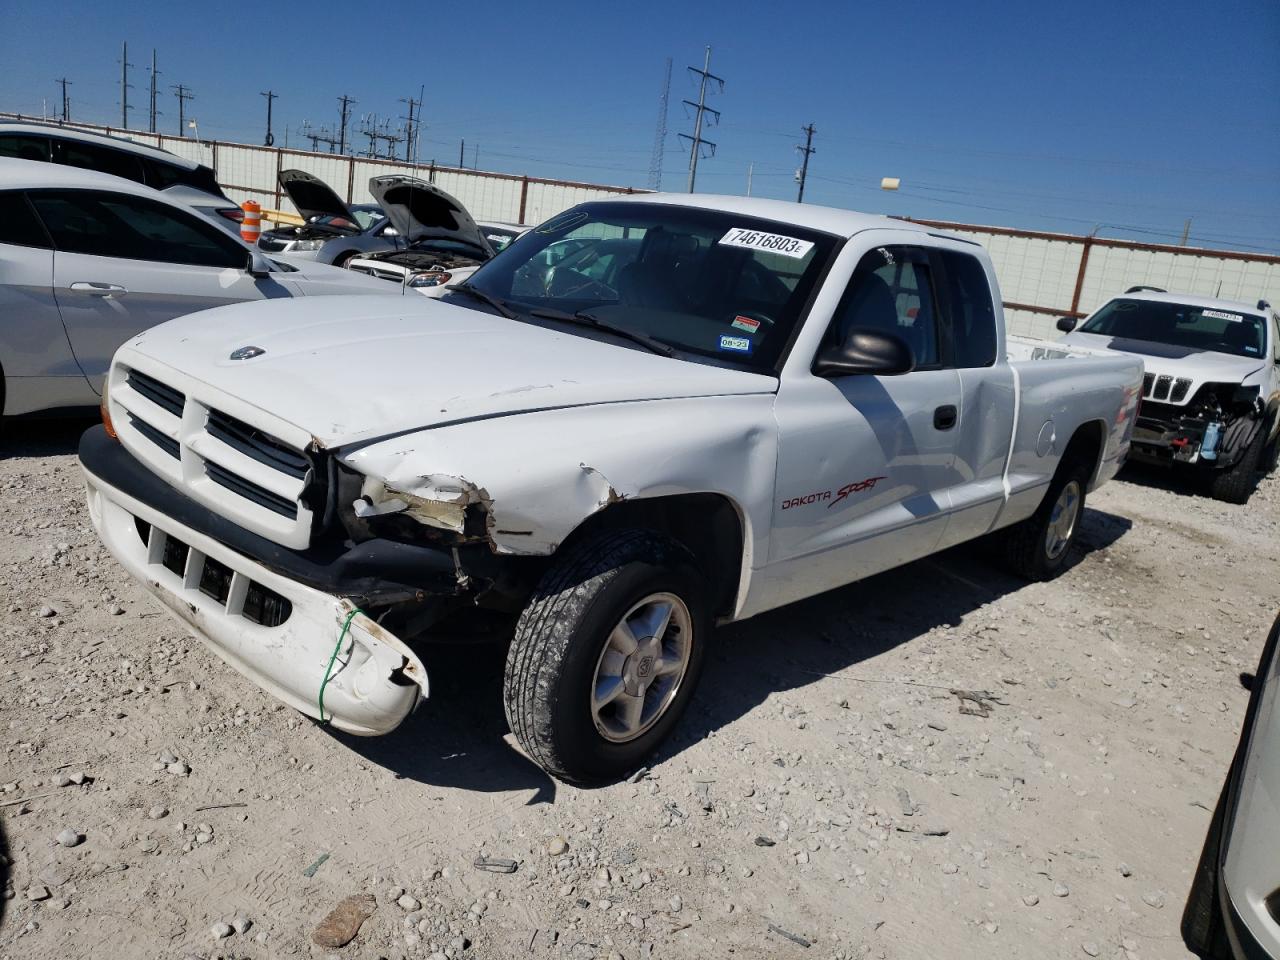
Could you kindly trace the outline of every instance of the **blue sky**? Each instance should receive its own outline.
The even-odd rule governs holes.
[[[356,98],[355,115],[401,116],[404,98],[426,86],[422,156],[456,164],[462,138],[482,169],[638,186],[647,185],[665,58],[674,59],[663,187],[684,190],[692,121],[679,101],[698,95],[685,65],[701,63],[704,44],[713,46],[712,68],[726,83],[711,99],[723,121],[705,132],[719,150],[699,165],[698,190],[744,194],[751,163],[753,194],[794,199],[803,124],[818,128],[805,202],[932,218],[1174,242],[1190,216],[1192,243],[1280,253],[1280,8],[1276,0],[1054,2],[760,3],[510,3],[501,0],[444,10],[421,4],[315,1],[302,5],[154,3],[60,3],[0,0],[0,110],[38,113],[58,107],[57,76],[71,79],[72,119],[119,123],[119,44],[130,44],[132,125],[145,128],[150,52],[158,49],[163,131],[176,129],[177,104],[170,86],[182,82],[196,93],[188,108],[203,136],[261,142],[266,118],[261,91],[274,88],[276,140],[298,146],[300,122],[336,125],[340,93]],[[883,175],[902,178],[897,195],[877,189]]]

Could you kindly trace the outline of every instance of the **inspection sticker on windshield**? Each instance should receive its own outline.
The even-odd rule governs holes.
[[[752,343],[749,337],[743,337],[724,335],[719,336],[719,349],[729,351],[745,353],[750,353],[752,349]]]
[[[755,333],[759,328],[761,323],[759,320],[748,317],[737,315],[730,324],[735,328],[750,333]]]
[[[1202,316],[1207,317],[1235,322],[1240,322],[1244,319],[1242,315],[1235,314],[1214,310],[1206,309],[1202,311]]]
[[[742,228],[732,227],[718,242],[719,244],[756,249],[798,259],[802,258],[815,246],[812,242],[790,237]]]

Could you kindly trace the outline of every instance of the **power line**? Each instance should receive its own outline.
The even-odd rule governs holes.
[[[812,146],[812,141],[815,131],[814,125],[811,123],[801,129],[806,133],[806,144],[802,147],[795,148],[803,154],[802,166],[798,174],[799,187],[797,199],[797,203],[802,203],[807,175],[807,171],[810,155],[816,151]]]
[[[279,96],[273,90],[259,93],[267,99],[267,109],[266,132],[264,140],[264,146],[270,147],[274,145],[274,137],[272,129],[272,113],[273,101]]]
[[[61,85],[61,99],[62,103],[61,116],[62,122],[65,123],[69,121],[69,100],[67,92],[67,87],[73,83],[64,77],[54,81]]]
[[[649,187],[656,191],[661,191],[662,169],[669,110],[669,97],[672,66],[672,58],[666,58],[664,83],[659,100],[659,111],[649,171]]]
[[[185,103],[187,100],[194,99],[194,96],[186,86],[182,84],[176,84],[171,87],[175,92],[179,106],[179,137],[185,137]]]
[[[703,117],[707,112],[714,118],[713,122],[719,123],[720,113],[706,106],[707,81],[712,80],[719,84],[720,91],[723,91],[724,83],[723,79],[710,73],[711,46],[705,48],[704,68],[700,70],[691,66],[686,68],[695,75],[700,77],[699,86],[699,98],[696,104],[688,100],[682,101],[687,105],[696,109],[694,133],[692,137],[684,134],[678,135],[683,139],[690,141],[690,160],[688,182],[688,192],[694,192],[698,159],[704,144],[709,147],[709,156],[714,156],[716,144],[702,138]]]

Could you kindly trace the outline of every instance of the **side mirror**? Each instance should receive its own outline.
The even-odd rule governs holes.
[[[271,262],[259,250],[253,249],[248,252],[246,267],[246,273],[255,278],[264,278],[274,272]]]
[[[1077,319],[1073,317],[1062,317],[1057,320],[1056,325],[1057,329],[1065,333],[1069,333],[1073,331],[1078,323]]]
[[[909,372],[916,366],[913,353],[904,340],[897,336],[872,329],[853,328],[842,344],[823,348],[817,356],[813,369],[815,375],[827,378],[863,374],[897,375]]]

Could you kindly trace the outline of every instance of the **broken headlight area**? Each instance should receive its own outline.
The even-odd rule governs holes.
[[[376,538],[408,543],[452,547],[473,543],[488,543],[488,497],[484,491],[458,478],[443,476],[415,477],[411,489],[399,489],[376,477],[366,476],[338,462],[336,481],[336,512],[349,538],[356,542]]]
[[[1258,386],[1246,387],[1236,384],[1209,383],[1202,385],[1188,404],[1180,405],[1143,400],[1140,406],[1134,429],[1132,454],[1135,459],[1166,463],[1200,463],[1213,467],[1230,467],[1247,446],[1261,422],[1263,410]]]

